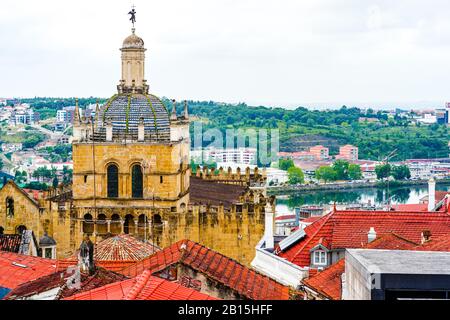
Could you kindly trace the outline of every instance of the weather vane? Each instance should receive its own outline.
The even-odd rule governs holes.
[[[132,22],[133,26],[134,29],[134,25],[136,21],[136,14],[135,7],[133,4],[132,9],[128,14],[131,15],[130,20]]]

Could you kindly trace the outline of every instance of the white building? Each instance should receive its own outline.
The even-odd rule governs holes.
[[[191,150],[191,158],[195,161],[200,163],[204,162],[231,163],[237,163],[241,164],[245,166],[252,165],[256,165],[257,153],[257,149],[253,148],[244,148],[224,149],[210,148],[206,148],[202,150]]]
[[[22,143],[3,143],[1,147],[1,150],[6,153],[19,151],[23,149]]]
[[[266,169],[267,181],[268,185],[278,185],[283,184],[288,182],[288,175],[287,171],[275,168],[268,168]]]

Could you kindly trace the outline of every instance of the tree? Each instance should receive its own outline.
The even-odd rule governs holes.
[[[73,175],[73,170],[68,168],[68,166],[63,166],[62,175],[63,177],[62,182],[65,184],[71,183]]]
[[[337,160],[333,163],[332,168],[335,172],[336,178],[336,180],[348,180],[349,178],[348,170],[349,168],[349,162],[344,160]]]
[[[377,179],[384,179],[389,177],[391,173],[391,168],[390,164],[383,164],[375,167],[375,171],[377,176]]]
[[[53,179],[52,184],[53,188],[57,188],[59,184],[59,182],[57,177],[56,175]]]
[[[17,170],[15,173],[15,177],[14,180],[19,184],[26,182],[27,178],[27,173],[25,171],[21,171]]]
[[[291,167],[287,170],[288,174],[288,178],[289,184],[300,184],[304,183],[304,174],[302,170],[302,169],[299,168],[294,166],[295,167]]]
[[[411,176],[410,170],[408,166],[404,165],[399,165],[401,166],[396,166],[392,167],[392,175],[395,180],[400,180],[409,179]]]
[[[350,180],[358,180],[362,179],[363,175],[362,174],[361,168],[359,165],[355,164],[349,164],[348,169],[348,176]]]
[[[279,169],[284,170],[286,171],[292,167],[295,167],[295,165],[292,159],[279,159]]]
[[[323,167],[319,167],[315,172],[315,175],[316,179],[325,181],[325,182],[338,180],[336,178],[336,173],[334,169],[332,167],[328,166],[321,166]]]

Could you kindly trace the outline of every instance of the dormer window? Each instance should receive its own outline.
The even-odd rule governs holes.
[[[314,265],[327,265],[327,255],[326,251],[322,250],[317,250],[313,252],[313,257]]]

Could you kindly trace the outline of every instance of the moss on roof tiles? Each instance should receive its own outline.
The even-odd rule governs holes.
[[[154,125],[157,136],[158,135],[158,131],[157,122],[156,113],[153,106],[153,103],[152,103],[150,98],[149,95],[145,95],[146,99],[147,97],[148,102],[153,114],[154,118]]]
[[[114,95],[107,101],[105,111],[103,113],[103,122],[105,121],[105,117],[107,112],[109,108],[113,101],[114,102],[116,100],[119,95],[117,94]]]

